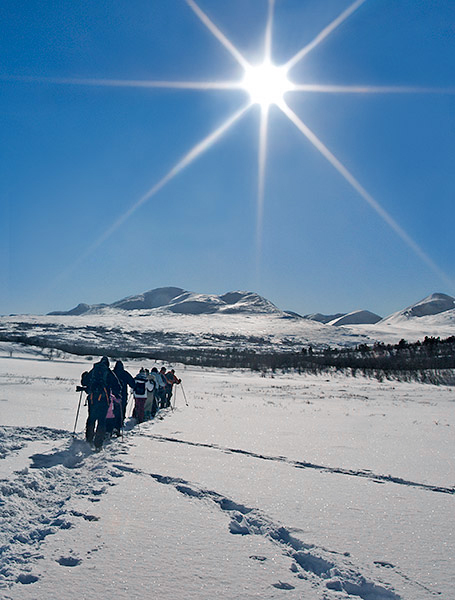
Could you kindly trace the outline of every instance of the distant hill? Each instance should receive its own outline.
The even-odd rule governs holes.
[[[338,313],[331,315],[326,315],[319,313],[311,313],[313,314],[304,315],[304,319],[305,318],[326,324],[334,320],[344,316],[347,313]]]
[[[402,339],[409,341],[423,340],[427,336],[446,338],[455,334],[455,298],[442,294],[435,294],[385,319],[366,310],[336,315],[325,324],[320,313],[304,318],[295,313],[281,310],[265,298],[251,291],[233,291],[220,295],[195,293],[176,287],[162,287],[106,304],[91,305],[82,303],[67,311],[57,311],[48,315],[19,315],[12,317],[0,317],[0,341],[24,343],[86,355],[105,354],[111,356],[157,356],[163,352],[192,351],[209,354],[213,350],[268,352],[299,352],[310,346],[314,349],[355,347],[361,344],[372,345],[376,342],[397,343]]]
[[[75,316],[84,314],[88,312],[95,307],[84,303],[80,303],[74,308],[68,311],[54,311],[47,314],[53,316],[57,316],[68,315],[70,316],[75,315]],[[104,304],[96,305],[99,309],[108,305]]]
[[[229,292],[220,296],[190,292],[178,287],[164,287],[151,290],[138,295],[130,296],[110,304],[102,304],[90,305],[82,303],[68,311],[53,311],[49,315],[86,315],[103,313],[108,309],[114,309],[122,311],[145,310],[151,310],[158,309],[175,313],[191,315],[210,314],[216,313],[227,314],[241,313],[262,314],[270,314],[290,317],[289,313],[280,310],[272,302],[253,292],[245,291],[239,291]]]
[[[335,326],[346,325],[376,324],[383,318],[376,314],[366,310],[358,310],[339,317],[329,322],[329,325]]]
[[[401,323],[416,319],[420,319],[423,317],[433,317],[444,314],[444,321],[451,317],[448,311],[453,311],[453,317],[455,322],[455,298],[442,293],[433,293],[422,300],[408,307],[389,316],[381,321],[381,323]]]
[[[152,309],[162,307],[167,305],[176,298],[187,293],[182,288],[172,287],[164,287],[151,290],[138,295],[128,297],[108,305],[113,308],[117,308],[125,310]]]
[[[109,304],[91,304],[81,303],[67,311],[55,311],[48,314],[52,316],[75,316],[113,313],[112,311],[128,312],[135,311],[150,311],[152,315],[157,311],[167,313],[187,315],[231,314],[272,315],[290,319],[303,319],[333,326],[344,326],[387,324],[397,323],[404,325],[416,318],[431,317],[431,328],[438,324],[438,315],[444,313],[443,324],[450,322],[455,319],[455,298],[442,293],[434,293],[418,302],[383,319],[379,315],[367,310],[359,310],[348,313],[337,313],[330,315],[315,313],[301,316],[291,311],[282,311],[270,301],[256,293],[249,291],[232,291],[221,295],[196,293],[177,287],[160,287],[140,294],[127,297]]]

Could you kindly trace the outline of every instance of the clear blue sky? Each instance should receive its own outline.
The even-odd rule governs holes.
[[[281,307],[303,313],[349,311],[365,307],[384,316],[438,290],[455,296],[454,234],[455,216],[455,2],[444,0],[367,0],[291,69],[288,77],[297,84],[419,87],[420,92],[363,94],[290,92],[285,96],[288,106],[408,237],[408,243],[353,187],[275,105],[270,108],[261,246],[258,260],[257,226],[259,107],[254,106],[208,149],[133,212],[114,232],[99,243],[106,231],[177,165],[186,154],[249,101],[244,90],[179,90],[121,86],[64,84],[61,80],[230,81],[243,78],[243,67],[183,0],[92,1],[4,0],[0,6],[0,314],[69,309],[79,302],[109,302],[156,287],[172,285],[199,292],[218,293],[239,289],[255,290]],[[277,65],[286,62],[353,4],[350,0],[275,0],[272,57]],[[262,58],[268,11],[268,0],[199,0],[198,5],[249,62]]]

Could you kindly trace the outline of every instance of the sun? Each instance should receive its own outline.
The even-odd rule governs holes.
[[[288,70],[286,66],[278,66],[274,64],[269,60],[265,60],[262,64],[246,67],[244,77],[242,83],[242,87],[247,91],[250,96],[251,104],[259,104],[262,109],[268,109],[271,105],[275,104],[279,106],[283,104],[286,92],[291,91],[294,87],[287,75]]]
[[[249,96],[249,101],[197,143],[151,188],[134,203],[90,246],[76,263],[90,255],[115,232],[132,214],[153,197],[183,170],[209,149],[254,106],[260,106],[258,155],[257,244],[258,265],[261,253],[262,220],[264,210],[268,133],[271,106],[276,106],[345,180],[365,201],[395,232],[415,254],[419,257],[446,283],[452,286],[452,281],[367,190],[335,155],[286,103],[286,92],[305,93],[352,94],[455,94],[455,88],[442,88],[397,86],[333,85],[311,83],[293,83],[288,77],[288,73],[311,52],[312,52],[368,0],[355,0],[317,35],[285,63],[277,66],[272,60],[272,40],[275,0],[268,0],[268,15],[264,38],[263,63],[251,64],[240,51],[225,35],[199,6],[196,0],[183,0],[204,25],[224,47],[243,70],[244,75],[242,79],[231,81],[192,81],[93,79],[14,76],[0,76],[0,80],[9,80],[70,85],[192,90],[245,91]]]

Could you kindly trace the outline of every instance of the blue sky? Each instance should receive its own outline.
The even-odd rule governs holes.
[[[69,309],[79,302],[108,302],[157,287],[171,285],[208,294],[240,289],[257,291],[285,310],[332,313],[365,308],[385,316],[438,290],[455,296],[455,273],[453,243],[455,219],[455,4],[446,0],[367,0],[290,70],[289,78],[297,84],[405,87],[407,93],[357,93],[289,92],[284,98],[293,115],[308,127],[402,233],[385,220],[276,105],[269,110],[263,216],[258,229],[258,159],[260,108],[254,105],[210,147],[165,184],[106,237],[104,233],[173,169],[186,154],[249,102],[245,90],[177,90],[124,86],[67,84],[68,80],[175,81],[241,81],[244,67],[212,33],[184,0],[87,1],[4,0],[0,7],[0,314]],[[284,64],[353,4],[348,0],[275,0],[271,57],[276,64]],[[268,0],[199,0],[198,6],[250,63],[261,61],[269,12]]]

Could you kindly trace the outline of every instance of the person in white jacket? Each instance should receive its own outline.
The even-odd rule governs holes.
[[[145,403],[144,412],[145,419],[148,420],[154,417],[157,411],[157,406],[155,394],[156,383],[154,378],[150,372],[147,380],[146,385],[147,398]]]

